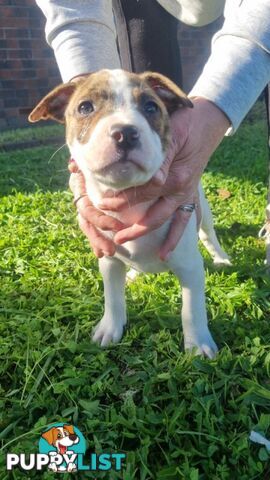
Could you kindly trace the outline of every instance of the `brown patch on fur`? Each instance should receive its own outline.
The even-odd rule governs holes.
[[[99,120],[114,111],[114,102],[115,96],[110,87],[109,82],[109,73],[105,70],[87,76],[80,85],[80,89],[77,89],[71,99],[66,111],[67,127],[66,137],[68,143],[71,143],[74,137],[82,144],[87,143],[92,132]],[[94,111],[89,116],[83,117],[78,111],[79,105],[85,101],[89,101],[94,105]]]
[[[177,109],[182,107],[186,107],[193,108],[193,105],[191,101],[183,91],[172,81],[168,78],[161,74],[153,72],[144,72],[141,76],[150,86],[164,103],[169,113],[170,114]]]
[[[157,94],[151,89],[147,83],[140,81],[140,86],[134,88],[132,94],[134,99],[134,103],[136,104],[139,111],[145,118],[153,130],[160,136],[164,150],[166,150],[169,144],[170,138],[169,120],[169,116],[167,110]],[[158,112],[151,114],[147,114],[144,109],[144,105],[151,100],[156,103],[158,107]]]
[[[171,138],[169,120],[170,115],[179,108],[184,107],[193,108],[193,105],[185,93],[173,82],[162,74],[151,72],[145,72],[139,76],[144,83],[144,92],[154,99],[158,105],[162,113],[162,117],[163,121],[151,117],[151,121],[148,117],[147,119],[150,124],[159,134],[162,140],[162,142],[165,152],[168,147]],[[147,90],[146,84],[148,88]]]
[[[58,86],[41,100],[37,106],[33,110],[30,114],[28,118],[29,121],[34,123],[40,120],[45,120],[52,119],[64,124],[64,116],[66,108],[70,100],[70,98],[76,88],[76,83],[68,83],[66,84],[62,84]]]

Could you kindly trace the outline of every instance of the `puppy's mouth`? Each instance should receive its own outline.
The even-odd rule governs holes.
[[[113,174],[113,172],[120,174],[121,172],[124,174],[131,171],[132,167],[136,167],[140,170],[146,174],[147,170],[143,161],[140,157],[132,152],[128,151],[129,152],[121,151],[116,151],[114,158],[109,160],[107,164],[103,164],[101,168],[90,169],[93,173],[104,176]]]
[[[58,446],[61,455],[65,454],[67,450],[67,446],[63,445],[60,443],[59,442]]]
[[[98,181],[107,186],[118,190],[127,188],[141,184],[144,184],[148,180],[149,174],[145,166],[136,158],[127,158],[123,155],[121,158],[114,162],[106,165],[99,169],[95,170],[94,175]]]

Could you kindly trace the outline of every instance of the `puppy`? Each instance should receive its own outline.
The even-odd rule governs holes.
[[[98,206],[107,190],[118,192],[131,187],[146,184],[156,173],[164,161],[170,140],[169,116],[179,108],[191,108],[192,104],[185,94],[171,81],[162,75],[150,72],[134,74],[119,70],[102,70],[85,77],[76,83],[68,83],[58,86],[39,103],[30,115],[29,120],[35,122],[41,119],[53,119],[66,124],[66,138],[71,155],[84,175],[88,195],[94,205]],[[177,246],[167,261],[161,261],[158,255],[159,249],[167,234],[171,222],[171,218],[160,228],[142,237],[117,248],[116,254],[112,257],[104,257],[98,260],[104,283],[105,305],[104,316],[95,328],[93,339],[103,346],[121,339],[126,321],[125,288],[126,264],[137,271],[154,273],[171,270],[179,279],[182,286],[182,319],[185,349],[192,349],[211,358],[216,354],[217,347],[208,328],[204,292],[204,270],[202,258],[198,249],[198,240],[195,211],[193,212],[183,235]],[[200,233],[201,239],[217,263],[229,263],[229,258],[221,248],[214,232],[211,212],[200,187],[200,199],[203,218]],[[116,216],[127,225],[131,225],[141,219],[152,202],[148,202],[128,208]]]

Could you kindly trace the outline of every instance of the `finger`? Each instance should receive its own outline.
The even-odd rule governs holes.
[[[97,258],[101,258],[105,255],[104,254],[99,248],[96,248],[92,247],[92,249],[94,254]]]
[[[158,171],[147,184],[140,186],[127,189],[117,196],[108,198],[104,197],[99,205],[100,208],[115,211],[120,211],[129,206],[144,202],[159,196],[160,192],[159,187],[164,185],[167,179],[170,167],[177,153],[177,141],[172,138],[165,160]]]
[[[170,167],[177,153],[177,148],[176,141],[172,140],[170,145],[165,159],[160,168],[153,177],[153,183],[158,186],[160,186],[164,185],[167,179]]]
[[[134,194],[132,192],[125,194],[123,192],[116,197],[105,198],[105,196],[99,204],[98,203],[98,208],[103,209],[101,210],[117,211],[121,211],[126,208],[132,206],[130,199],[129,201],[129,196],[133,197]]]
[[[124,228],[124,224],[118,220],[112,217],[107,215],[103,212],[94,207],[86,194],[85,180],[83,175],[81,171],[71,174],[69,183],[75,199],[80,199],[76,202],[76,206],[81,216],[87,221],[91,223],[97,227],[103,230],[108,230],[117,231]]]
[[[109,256],[114,255],[116,247],[112,240],[107,238],[92,225],[88,222],[78,213],[78,219],[79,225],[81,229],[88,239],[93,250],[96,256],[100,258],[104,255]]]
[[[98,228],[105,231],[112,231],[116,232],[124,228],[126,226],[122,222],[117,219],[106,214],[92,205],[88,197],[82,197],[76,204],[78,210],[80,214],[85,220],[93,225]]]
[[[86,193],[85,179],[81,171],[79,171],[75,173],[71,173],[69,181],[69,186],[73,194],[75,199]]]
[[[196,214],[197,230],[199,231],[202,219],[202,211],[201,207],[200,202],[198,199],[197,202],[195,202],[197,206],[196,210]]]
[[[115,243],[120,245],[128,241],[131,241],[136,239],[148,233],[148,227],[144,225],[138,224],[133,224],[133,225],[118,232],[116,234],[114,237],[114,241]]]
[[[142,236],[159,227],[168,220],[169,217],[173,214],[177,207],[177,197],[163,197],[158,200],[155,204],[148,209],[145,216],[137,223],[127,228],[120,231],[115,235],[114,239],[115,243],[120,244],[124,243],[124,242],[133,240]]]
[[[187,225],[191,217],[191,213],[182,211],[178,208],[175,213],[172,220],[169,231],[167,235],[165,240],[160,249],[159,254],[160,259],[164,261],[168,259],[170,253],[174,250],[182,236]]]
[[[146,184],[141,186],[135,187],[130,188],[125,190],[118,195],[113,197],[104,197],[98,205],[99,208],[106,210],[116,211],[120,211],[126,208],[136,205],[136,204],[146,202],[154,198],[157,198],[160,194],[160,190],[151,180]]]

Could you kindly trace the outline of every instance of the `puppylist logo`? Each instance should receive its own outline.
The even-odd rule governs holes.
[[[126,455],[122,453],[101,454],[91,453],[89,458],[85,458],[86,444],[85,438],[78,428],[72,425],[61,423],[55,423],[50,428],[43,432],[39,441],[39,453],[22,454],[8,453],[6,456],[6,469],[9,471],[19,468],[24,471],[28,471],[35,470],[40,471],[46,468],[51,471],[57,473],[61,473],[81,471],[93,471],[93,472],[114,470],[119,472],[122,468]]]

